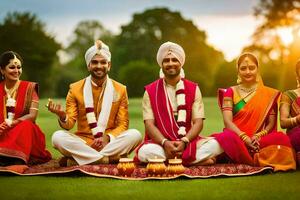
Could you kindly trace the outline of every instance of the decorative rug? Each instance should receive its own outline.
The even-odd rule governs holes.
[[[50,175],[69,174],[73,172],[79,172],[88,175],[98,177],[121,179],[132,180],[141,180],[156,179],[160,180],[175,179],[181,177],[192,178],[206,178],[222,176],[227,176],[231,177],[238,176],[245,176],[257,174],[262,173],[269,173],[273,171],[273,167],[255,167],[243,164],[218,164],[210,166],[194,166],[185,168],[184,174],[175,175],[171,176],[166,175],[160,176],[148,176],[147,173],[146,167],[144,166],[137,165],[130,177],[119,175],[119,173],[116,164],[87,165],[80,166],[64,167],[60,167],[57,160],[52,160],[47,163],[39,165],[30,166],[24,165],[15,165],[4,167],[0,167],[0,174],[12,174],[24,176],[41,175]]]

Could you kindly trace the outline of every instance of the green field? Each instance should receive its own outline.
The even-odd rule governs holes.
[[[0,176],[0,195],[1,199],[59,199],[133,199],[186,199],[249,199],[300,199],[300,169],[298,171],[232,178],[224,177],[205,179],[182,179],[166,181],[129,181],[101,178],[90,177],[81,175],[63,176],[39,176],[23,177],[11,175]],[[221,132],[223,125],[221,115],[215,98],[204,98],[206,117],[203,134],[208,135],[214,132]],[[38,123],[46,135],[47,143],[47,147],[51,152],[54,158],[58,158],[61,155],[51,147],[51,134],[56,130],[60,129],[55,116],[47,112],[45,107],[46,101],[41,99]],[[130,114],[130,128],[136,128],[144,133],[141,108],[141,99],[130,99],[130,104],[129,108]]]

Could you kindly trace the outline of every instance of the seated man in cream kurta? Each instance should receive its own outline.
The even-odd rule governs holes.
[[[184,73],[182,67],[185,61],[185,53],[180,45],[170,42],[165,42],[159,49],[157,55],[157,61],[161,68],[160,76],[161,78],[145,87],[145,91],[143,99],[143,115],[146,132],[144,142],[139,148],[137,152],[137,159],[142,162],[149,162],[149,159],[160,158],[165,159],[177,157],[181,157],[185,165],[199,164],[202,165],[214,164],[216,156],[223,152],[216,139],[204,137],[199,135],[203,127],[204,111],[204,107],[200,90],[197,84],[190,81],[184,78]]]
[[[48,107],[49,111],[53,112],[58,116],[60,126],[67,130],[60,130],[55,132],[52,137],[53,146],[61,152],[65,157],[73,157],[76,162],[80,165],[95,163],[109,163],[113,157],[115,161],[119,156],[125,156],[133,150],[141,142],[141,135],[137,130],[133,129],[128,130],[129,121],[128,116],[128,100],[126,88],[125,86],[109,78],[107,74],[111,67],[111,54],[107,45],[100,41],[96,41],[96,44],[87,50],[85,57],[86,62],[90,75],[84,79],[71,84],[66,100],[66,112],[62,110],[61,105],[49,101]],[[72,129],[77,120],[77,130],[75,134],[70,133],[68,130]]]

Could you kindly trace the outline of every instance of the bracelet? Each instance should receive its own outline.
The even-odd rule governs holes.
[[[241,139],[244,143],[246,141],[248,137],[245,132],[243,132],[237,135],[241,138]]]
[[[180,140],[184,142],[186,144],[190,142],[190,140],[186,137],[182,137]]]
[[[247,139],[249,137],[247,135],[243,135],[241,138],[244,143]]]
[[[247,135],[246,134],[245,132],[241,132],[241,133],[237,135],[241,138],[242,138]]]
[[[264,129],[264,130],[261,131],[253,135],[256,136],[257,138],[261,138],[261,137],[268,134],[268,131]]]
[[[247,134],[245,132],[241,132],[241,133],[237,135],[240,137],[241,137]]]
[[[294,117],[290,118],[291,125],[293,126],[297,125],[298,119],[297,121],[297,117]]]
[[[163,147],[165,142],[169,139],[164,138],[161,142],[161,146]]]

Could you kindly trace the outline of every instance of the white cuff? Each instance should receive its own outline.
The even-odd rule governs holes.
[[[114,141],[116,139],[115,136],[114,136],[111,134],[107,134],[110,138],[110,142]]]

